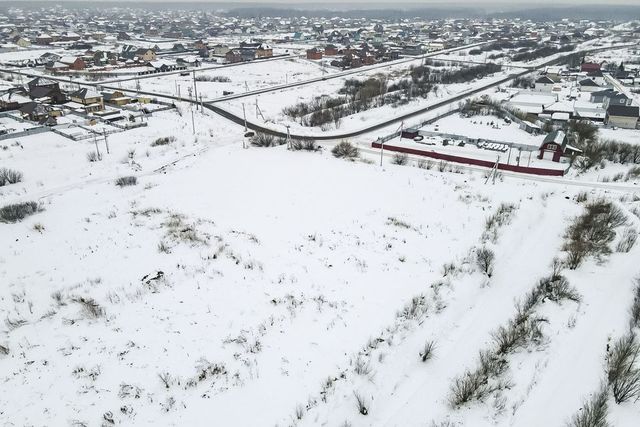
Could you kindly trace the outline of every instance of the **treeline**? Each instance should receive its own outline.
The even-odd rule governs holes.
[[[410,77],[414,83],[419,83],[436,82],[444,84],[462,83],[481,78],[494,73],[501,71],[502,66],[494,63],[489,63],[449,70],[435,70],[427,66],[416,66],[411,68],[410,73]]]
[[[547,45],[538,48],[534,50],[529,50],[523,47],[523,51],[514,55],[512,58],[512,60],[517,62],[522,61],[526,62],[531,61],[536,59],[553,55],[558,53],[574,51],[575,47],[574,45],[569,45],[557,46]]]
[[[527,49],[538,47],[539,45],[536,41],[530,40],[522,40],[512,41],[502,40],[483,45],[476,48],[470,50],[469,53],[471,55],[478,55],[484,52],[494,51],[499,50],[508,49],[529,48]]]
[[[451,70],[434,69],[426,65],[411,68],[407,77],[389,84],[386,76],[380,75],[365,80],[351,79],[346,80],[343,86],[338,92],[339,96],[318,96],[307,102],[301,102],[283,109],[284,114],[299,121],[303,126],[318,127],[323,127],[332,123],[337,129],[340,125],[342,118],[373,108],[389,105],[395,108],[405,104],[416,98],[427,98],[437,87],[436,83],[450,84],[467,82],[477,78],[481,78],[501,70],[501,66],[493,63]]]

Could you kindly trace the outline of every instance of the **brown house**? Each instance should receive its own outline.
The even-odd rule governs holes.
[[[242,62],[243,58],[241,53],[239,49],[232,49],[225,54],[225,58],[226,62],[231,63],[237,63]]]
[[[58,62],[68,67],[68,69],[77,71],[86,69],[86,64],[81,57],[63,56]]]
[[[104,106],[103,101],[103,96],[95,91],[86,88],[82,88],[78,90],[69,94],[70,100],[84,105],[86,113],[92,112],[99,111],[103,110]]]
[[[310,60],[319,60],[323,58],[323,51],[317,48],[311,48],[313,49],[308,49],[306,52],[306,58]]]
[[[263,43],[256,49],[255,56],[257,58],[261,58],[272,57],[273,55],[273,51],[272,47],[268,45]]]
[[[324,51],[324,55],[329,56],[333,56],[338,55],[338,49],[335,45],[331,44],[329,44],[325,46]]]

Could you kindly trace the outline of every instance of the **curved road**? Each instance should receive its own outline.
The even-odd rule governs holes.
[[[619,49],[634,46],[633,44],[627,44],[611,47],[602,47],[570,52],[520,72],[510,74],[504,78],[470,90],[457,95],[419,109],[390,118],[361,129],[338,134],[324,135],[326,134],[310,135],[302,135],[290,134],[291,137],[301,139],[330,140],[338,140],[357,136],[371,132],[438,108],[460,101],[468,97],[498,85],[502,84],[515,78],[520,77],[553,64],[560,62],[571,55],[591,53],[608,50]],[[218,101],[212,102],[204,103],[204,107],[239,125],[245,126],[245,119],[213,104]],[[247,120],[246,123],[247,128],[259,132],[279,137],[287,137],[287,132],[276,130],[260,124],[253,123]],[[268,92],[272,90],[278,90],[276,89],[266,89],[261,92]]]
[[[338,140],[368,133],[423,113],[461,100],[490,88],[504,83],[510,80],[530,73],[561,61],[570,56],[577,54],[583,54],[632,47],[636,45],[628,43],[621,45],[593,48],[569,52],[521,72],[511,74],[504,78],[430,105],[371,125],[365,128],[340,134],[296,135],[291,133],[291,137],[302,139],[329,140]],[[207,102],[202,105],[213,112],[241,126],[245,126],[245,119],[233,113],[214,105],[218,102],[250,96],[260,93],[265,93],[286,88],[316,83],[323,80],[342,77],[347,73],[351,74],[391,65],[399,61],[394,61],[375,65],[370,67],[357,69],[313,79],[258,90],[216,99]],[[99,87],[106,89],[119,90],[123,92],[140,94],[177,101],[188,102],[194,104],[200,104],[200,102],[185,98],[151,92],[122,89],[117,87],[102,85],[98,83],[85,82],[79,84],[84,86]],[[247,128],[263,133],[286,138],[287,132],[272,129],[264,125],[253,123],[247,120],[246,124]],[[420,57],[408,58],[401,60],[407,62],[425,57],[438,55],[444,52],[464,49],[482,44],[478,43],[441,51],[434,52]],[[36,74],[0,68],[1,72],[24,75],[30,77],[44,77]],[[69,83],[69,80],[55,77],[44,76],[49,79]]]

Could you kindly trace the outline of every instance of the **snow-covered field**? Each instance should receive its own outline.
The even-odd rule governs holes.
[[[503,177],[486,186],[482,173],[457,173],[390,164],[377,166],[378,155],[362,147],[366,162],[334,159],[329,152],[291,152],[282,147],[241,149],[242,129],[207,114],[196,114],[197,134],[192,136],[189,107],[181,106],[182,118],[171,110],[151,116],[148,127],[112,135],[102,161],[89,163],[85,155],[95,149],[92,141],[76,142],[48,133],[1,143],[0,164],[24,172],[24,181],[0,188],[3,203],[38,200],[43,210],[18,223],[0,224],[0,306],[4,323],[0,330],[0,417],[5,425],[106,425],[337,426],[410,426],[427,425],[516,426],[563,425],[601,382],[607,342],[625,332],[639,247],[563,271],[582,301],[542,302],[536,312],[545,318],[540,339],[508,354],[503,378],[510,386],[456,409],[448,401],[454,379],[475,365],[479,351],[490,346],[492,334],[515,314],[514,304],[551,270],[552,258],[562,255],[563,235],[572,217],[584,211],[575,195],[586,187],[590,201],[603,196],[624,210],[629,228],[640,228],[640,197],[628,192]],[[610,416],[617,426],[632,426],[640,415],[640,406],[632,401],[619,406],[610,401]],[[491,248],[496,256],[492,274],[483,274],[474,261],[479,248]],[[503,204],[513,207],[498,225],[486,226]],[[420,361],[425,339],[436,342],[431,359]],[[136,175],[138,185],[117,187],[116,177]],[[177,138],[166,145],[152,146],[152,142],[167,135]],[[366,416],[356,405],[358,395],[366,406]]]
[[[238,93],[265,88],[270,86],[286,84],[322,76],[323,72],[322,68],[316,63],[302,59],[284,59],[280,60],[257,61],[230,67],[225,67],[197,72],[198,78],[227,78],[229,82],[211,81],[200,81],[196,82],[198,94],[205,100],[221,97],[224,91]],[[152,78],[125,81],[111,84],[119,86],[125,89],[136,89],[139,83],[140,90],[178,96],[178,90],[183,98],[188,96],[188,91],[193,85],[193,78],[191,74],[184,76],[176,74],[162,75]],[[338,70],[331,68],[326,68],[326,73],[332,73]]]
[[[316,134],[321,128],[303,126],[297,121],[283,113],[283,109],[299,102],[309,102],[315,97],[324,95],[333,96],[338,95],[338,90],[344,85],[344,81],[349,78],[363,79],[374,76],[370,72],[321,82],[287,89],[283,89],[256,95],[246,98],[215,103],[219,107],[231,111],[238,115],[242,115],[243,103],[248,112],[247,117],[251,122],[265,122],[269,125],[281,128],[287,125],[291,126],[291,131],[297,134]],[[470,82],[441,85],[426,98],[414,98],[405,104],[397,107],[389,104],[359,112],[342,118],[337,127],[333,124],[322,130],[337,133],[365,128],[369,124],[380,121],[380,117],[391,117],[414,111],[488,84],[501,80],[511,73],[510,71],[501,71],[490,76]],[[262,115],[256,114],[255,105],[256,101]]]

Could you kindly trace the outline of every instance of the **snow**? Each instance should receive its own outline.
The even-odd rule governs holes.
[[[529,145],[537,149],[541,144],[544,137],[539,135],[533,135],[520,129],[518,124],[514,122],[507,123],[495,116],[487,115],[480,115],[469,117],[464,117],[459,114],[454,114],[443,118],[432,124],[421,128],[427,131],[435,131],[443,133],[456,134],[465,136],[476,139],[484,139]]]
[[[126,425],[319,426],[413,426],[450,421],[454,426],[535,426],[564,424],[603,379],[606,344],[625,331],[640,245],[625,253],[614,252],[601,263],[589,258],[579,269],[563,271],[583,301],[543,302],[537,313],[545,318],[542,341],[508,355],[510,389],[455,410],[446,401],[453,379],[476,364],[478,352],[489,345],[493,332],[515,314],[514,304],[550,271],[551,260],[561,255],[567,224],[584,209],[575,196],[586,189],[590,201],[603,196],[624,210],[630,227],[640,228],[640,192],[632,184],[594,183],[588,174],[577,179],[501,175],[485,184],[485,172],[464,167],[455,172],[416,168],[413,156],[406,167],[392,164],[390,152],[379,167],[380,152],[370,149],[370,141],[397,128],[397,124],[351,140],[360,147],[362,160],[347,161],[331,156],[332,140],[319,152],[287,151],[285,147],[242,149],[243,129],[208,111],[195,111],[192,126],[190,105],[180,103],[177,108],[148,116],[148,126],[108,135],[109,154],[103,138],[73,141],[51,132],[0,141],[0,165],[24,172],[23,182],[0,187],[1,205],[32,200],[40,202],[43,210],[15,224],[0,223],[0,309],[5,322],[0,328],[0,343],[9,353],[0,352],[0,416],[13,425],[117,424]],[[439,131],[538,146],[543,137],[526,134],[514,124],[486,125],[487,115],[465,118],[455,114],[437,121]],[[236,86],[249,79],[256,88],[283,79],[286,68],[278,61],[227,70]],[[259,97],[267,119],[277,117],[284,105],[313,92],[304,86],[288,95],[284,91]],[[403,109],[379,108],[346,121],[341,130],[352,129],[435,101],[431,98]],[[637,402],[619,406],[610,401],[611,425],[634,426],[640,414]],[[485,237],[487,219],[503,202],[517,206],[510,220],[498,229],[495,238]],[[485,245],[497,254],[491,278],[477,270],[473,258],[474,251]],[[424,296],[427,311],[409,315],[398,314],[416,296]],[[428,338],[436,341],[434,357],[423,364],[417,355]],[[304,79],[319,71],[311,64],[297,60],[290,63]],[[145,84],[170,91],[176,77],[145,80]],[[367,416],[357,413],[354,392],[362,394],[371,404]],[[104,312],[93,317],[79,298],[93,298]],[[115,178],[136,175],[138,185],[118,188]],[[327,81],[312,87],[316,93],[331,93],[334,83]],[[354,372],[358,357],[370,366],[368,375]],[[97,145],[103,160],[89,163],[87,156]],[[453,262],[459,271],[444,274],[443,264]],[[459,153],[476,147],[437,147]],[[451,96],[474,86],[449,87]],[[167,145],[153,145],[155,140],[174,137]],[[199,84],[209,97],[218,91]],[[434,109],[415,122],[443,112]],[[238,101],[225,106],[237,109]]]

